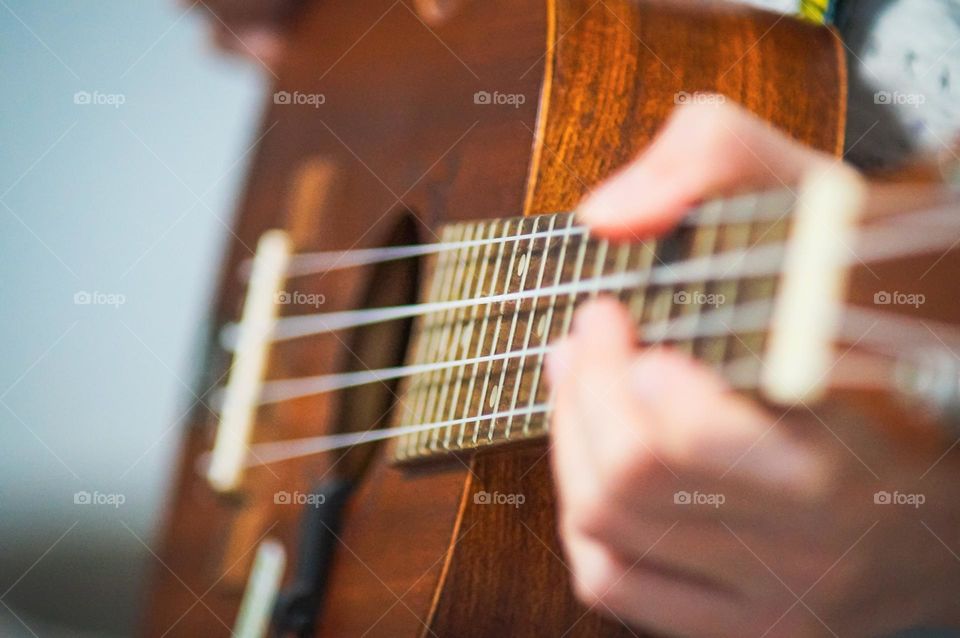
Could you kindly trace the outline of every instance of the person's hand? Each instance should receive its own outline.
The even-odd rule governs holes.
[[[578,310],[571,335],[560,342],[548,360],[548,373],[555,399],[552,435],[552,459],[559,497],[561,534],[576,593],[588,606],[631,625],[672,635],[730,636],[873,635],[908,626],[956,624],[960,613],[960,471],[950,455],[933,466],[849,415],[817,414],[799,408],[778,416],[730,390],[714,372],[667,348],[643,349],[637,346],[637,331],[625,308],[612,299],[599,299]],[[580,216],[595,232],[615,239],[662,233],[678,221],[690,205],[713,195],[796,183],[808,170],[836,165],[836,159],[801,146],[736,106],[693,105],[679,108],[650,149],[583,202]],[[884,492],[894,493],[892,504],[884,503]]]

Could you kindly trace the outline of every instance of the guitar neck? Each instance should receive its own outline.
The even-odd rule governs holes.
[[[775,192],[710,202],[694,212],[690,222],[665,238],[616,243],[591,236],[571,212],[450,225],[441,229],[440,240],[451,247],[429,258],[421,302],[438,304],[439,310],[419,317],[414,326],[407,363],[424,367],[425,371],[403,380],[394,425],[433,424],[437,427],[401,437],[395,449],[396,460],[405,461],[545,436],[549,421],[549,392],[541,372],[549,344],[569,332],[576,305],[602,294],[620,298],[637,324],[640,342],[670,344],[719,369],[735,365],[741,374],[758,372],[778,278],[748,266],[745,251],[766,247],[778,251],[787,235],[793,199],[788,193]],[[475,300],[473,304],[446,303],[466,300]]]

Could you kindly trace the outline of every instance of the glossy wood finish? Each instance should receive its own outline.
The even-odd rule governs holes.
[[[264,230],[285,223],[293,202],[312,202],[315,225],[298,223],[300,250],[343,249],[403,241],[412,233],[427,241],[442,221],[553,211],[571,207],[589,187],[640,151],[674,107],[676,91],[721,91],[817,147],[839,150],[843,111],[843,73],[838,42],[828,32],[760,12],[703,3],[494,0],[461,3],[453,14],[428,27],[409,3],[386,0],[325,0],[311,7],[301,20],[275,90],[325,96],[321,106],[270,103],[223,274],[214,320],[216,326],[235,318],[244,290],[234,273]],[[229,636],[248,561],[260,536],[277,536],[294,552],[298,508],[272,503],[276,491],[305,492],[326,472],[365,473],[343,529],[319,632],[323,636],[414,636],[562,635],[616,635],[618,626],[588,614],[573,600],[554,529],[554,506],[545,447],[531,446],[411,469],[392,466],[384,448],[372,457],[331,455],[285,463],[249,473],[241,500],[215,499],[193,468],[198,454],[210,445],[213,421],[206,409],[198,409],[188,431],[144,623],[146,636]],[[261,410],[256,440],[277,440],[382,425],[372,407],[390,403],[388,390],[371,399],[338,394],[301,399]],[[398,335],[367,333],[317,336],[280,345],[271,353],[270,378],[296,377],[370,365]],[[323,311],[346,309],[396,294],[409,274],[358,269],[293,280],[287,289],[324,295]],[[329,169],[323,198],[301,197],[303,167],[318,162]],[[472,496],[479,490],[526,494],[526,503],[519,509],[476,505]],[[475,103],[478,90],[525,96],[520,107]],[[227,369],[224,353],[211,346],[205,390]],[[308,307],[284,309],[292,313],[316,311]]]

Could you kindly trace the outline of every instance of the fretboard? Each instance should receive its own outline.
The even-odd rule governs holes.
[[[549,344],[569,331],[576,305],[603,293],[623,300],[638,326],[641,342],[670,344],[721,370],[734,366],[742,373],[760,365],[766,330],[764,303],[773,300],[777,279],[774,275],[754,272],[744,266],[757,248],[777,247],[786,236],[793,199],[784,193],[709,202],[695,211],[696,224],[687,224],[663,239],[616,243],[592,237],[570,213],[459,223],[442,228],[440,239],[452,247],[429,258],[421,302],[476,300],[419,317],[414,327],[407,364],[434,364],[431,370],[403,380],[394,425],[437,424],[428,430],[398,438],[395,459],[406,461],[545,436],[548,430],[550,395],[542,370]],[[747,310],[761,320],[743,323],[741,313]]]

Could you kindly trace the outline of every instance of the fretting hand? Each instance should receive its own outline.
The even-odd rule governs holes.
[[[552,456],[561,509],[561,533],[576,592],[588,606],[639,627],[673,635],[721,636],[876,635],[908,626],[957,624],[960,619],[960,472],[950,455],[933,468],[855,418],[793,410],[782,417],[732,392],[716,374],[675,351],[640,348],[627,310],[615,301],[600,299],[579,309],[571,335],[562,341],[548,361],[548,373],[556,399]],[[835,159],[802,146],[735,106],[702,104],[680,107],[649,150],[592,194],[581,206],[581,218],[596,234],[618,239],[656,235],[670,229],[691,205],[711,196],[796,183],[810,169],[837,166]],[[895,489],[914,504],[877,504],[876,493]]]

